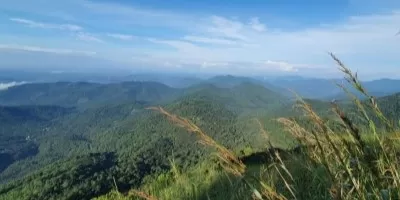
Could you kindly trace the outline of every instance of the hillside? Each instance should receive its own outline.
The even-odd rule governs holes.
[[[228,89],[244,83],[250,83],[262,86],[270,90],[290,98],[293,98],[293,91],[305,98],[331,101],[333,99],[338,99],[343,100],[347,99],[347,96],[335,83],[343,84],[359,97],[363,97],[361,93],[354,89],[343,79],[323,79],[299,77],[278,77],[272,78],[246,77],[227,75],[223,76],[216,76],[193,85],[192,86],[200,84],[210,84],[220,88]],[[363,81],[362,83],[369,93],[377,97],[381,97],[386,96],[400,92],[400,80],[392,79],[377,79],[379,80]]]
[[[300,123],[309,124],[302,118],[303,114],[293,110],[293,101],[283,95],[256,83],[243,81],[224,89],[209,83],[198,84],[184,89],[174,89],[162,84],[130,82],[115,84],[70,83],[29,84],[15,87],[0,93],[0,99],[4,102],[16,106],[1,106],[0,111],[2,144],[0,157],[5,161],[0,167],[1,171],[0,175],[3,185],[0,189],[0,199],[14,198],[23,199],[37,198],[52,199],[72,198],[87,199],[108,193],[114,186],[114,180],[121,192],[147,184],[149,178],[170,171],[170,159],[174,160],[176,165],[183,171],[192,169],[210,160],[211,149],[196,143],[197,137],[176,126],[158,113],[145,108],[160,105],[170,112],[189,119],[216,141],[241,156],[247,156],[265,149],[269,141],[276,147],[284,149],[292,147],[295,143],[280,123],[276,122],[275,118],[284,116],[298,119]],[[377,99],[383,105],[382,110],[395,118],[397,114],[398,107],[398,94]],[[330,102],[307,99],[314,109],[323,116],[324,120],[328,120],[335,116],[332,112]],[[342,108],[348,110],[354,109],[346,102],[339,102]],[[268,139],[260,130],[260,125],[268,132]],[[39,183],[51,183],[42,188]],[[81,103],[77,103],[83,98],[89,99]],[[259,119],[262,124],[258,124],[255,119]]]
[[[5,105],[28,105],[32,104],[49,105],[74,106],[83,107],[90,105],[104,104],[114,101],[116,103],[135,100],[149,103],[160,100],[170,101],[175,99],[181,95],[183,91],[190,91],[194,88],[200,88],[206,85],[212,85],[222,89],[231,89],[242,84],[252,84],[262,86],[269,90],[289,98],[293,98],[293,94],[290,90],[294,91],[304,98],[327,100],[338,99],[342,100],[347,99],[347,95],[334,83],[344,83],[345,86],[349,86],[344,80],[336,79],[290,78],[286,77],[271,79],[261,79],[228,75],[224,76],[217,76],[207,79],[197,79],[192,77],[178,76],[158,76],[154,74],[139,74],[120,78],[123,80],[135,80],[133,81],[111,83],[77,82],[39,83],[28,84],[12,87],[7,90],[0,90],[0,104]],[[369,94],[379,97],[385,96],[400,92],[399,80],[391,79],[380,79],[378,80],[362,82]],[[359,97],[362,98],[361,94],[355,90],[349,89]],[[68,93],[68,98],[63,96]]]
[[[381,109],[384,114],[390,119],[391,119],[393,124],[396,125],[400,126],[400,93],[396,93],[396,94],[384,97],[379,98],[378,100],[378,104],[381,105]]]
[[[9,165],[0,175],[1,179],[7,182],[14,179],[23,177],[36,170],[40,175],[43,167],[52,168],[60,168],[56,162],[70,163],[76,157],[102,153],[112,153],[116,161],[111,163],[110,170],[100,177],[109,177],[112,173],[116,178],[119,186],[129,188],[140,185],[140,180],[149,174],[158,173],[167,170],[168,162],[167,158],[174,158],[179,165],[184,169],[195,165],[208,157],[208,150],[195,143],[196,137],[176,127],[159,114],[145,109],[149,105],[158,105],[156,100],[152,103],[133,102],[129,103],[116,103],[114,98],[107,98],[111,102],[104,105],[98,105],[94,107],[88,104],[84,110],[74,110],[54,119],[43,125],[38,122],[29,126],[39,128],[33,129],[31,134],[21,134],[21,138],[29,135],[37,150],[29,159],[22,159]],[[261,115],[266,118],[270,118],[271,110],[278,109],[285,98],[261,86],[249,83],[244,83],[229,89],[223,89],[210,85],[204,85],[193,88],[188,88],[178,99],[162,105],[171,112],[188,118],[192,120],[219,142],[239,152],[252,146],[252,151],[263,149],[265,140],[259,133],[252,116]],[[30,187],[31,179],[54,182],[57,177],[43,177],[39,175],[34,175],[7,186],[1,191],[10,191],[3,195],[18,194],[21,188]],[[93,187],[102,189],[96,190],[95,194],[99,195],[110,190],[113,182],[109,182],[104,187],[104,181],[100,181],[98,185],[94,183]],[[19,125],[6,121],[10,127],[1,134],[10,139],[12,135],[7,130],[24,133]],[[48,96],[55,95],[53,103],[68,104],[70,97],[64,96],[67,100],[56,97],[60,92],[48,92]],[[154,148],[165,148],[161,157],[165,160],[155,159],[154,155],[147,153]],[[134,170],[142,160],[155,169],[150,171]],[[276,142],[280,145],[285,145],[281,132],[277,132]],[[75,178],[71,177],[73,185],[81,190],[86,191],[85,187],[81,186]],[[79,182],[88,181],[95,177],[89,174]],[[36,98],[37,104],[43,104],[42,98]],[[251,114],[254,110],[259,110],[261,114]],[[64,191],[51,196],[65,195]],[[85,90],[89,86],[82,84],[83,89],[79,91]],[[93,169],[99,173],[103,173],[102,169]],[[79,173],[75,172],[59,171],[59,173]],[[175,96],[175,90],[171,90]],[[43,115],[51,115],[44,112]]]
[[[290,129],[291,135],[306,143],[300,143],[308,146],[286,150],[275,148],[250,154],[242,159],[246,168],[244,172],[235,175],[235,163],[223,160],[225,154],[231,154],[222,150],[213,152],[219,156],[221,163],[229,163],[227,168],[221,169],[210,163],[183,170],[178,166],[165,173],[151,177],[137,190],[133,190],[124,196],[114,190],[98,199],[103,200],[117,199],[119,200],[136,199],[135,196],[148,197],[156,199],[254,199],[257,192],[265,199],[272,199],[290,197],[296,197],[296,199],[332,199],[332,193],[330,189],[337,180],[349,180],[354,179],[376,184],[371,189],[370,184],[360,184],[360,193],[351,193],[356,183],[351,183],[345,186],[340,186],[343,191],[354,196],[364,196],[377,187],[379,191],[388,191],[384,193],[378,193],[375,199],[384,199],[388,196],[394,199],[398,197],[398,190],[392,185],[390,190],[386,190],[388,184],[395,184],[391,182],[383,182],[374,173],[390,175],[397,172],[392,170],[398,169],[398,142],[396,134],[392,132],[387,133],[378,128],[378,139],[374,139],[372,132],[375,129],[369,129],[356,121],[350,123],[356,123],[357,128],[365,128],[361,136],[355,135],[351,136],[351,131],[357,132],[357,129],[342,126],[335,128],[335,124],[322,122],[322,124],[315,118],[300,125],[306,129]],[[397,94],[377,99],[381,104],[381,108],[384,114],[391,115],[394,119],[398,119],[400,115],[394,112],[399,109],[398,101],[399,95]],[[324,112],[331,107],[330,103],[318,100],[306,100],[318,112]],[[314,134],[320,140],[322,146],[318,147],[313,143],[300,135],[303,130],[310,136]],[[345,112],[354,111],[353,105],[343,101],[340,106]],[[333,134],[325,135],[323,129],[317,130],[319,126],[330,127]],[[395,169],[385,170],[379,168],[382,164],[389,166],[397,165]],[[348,176],[343,167],[348,166],[355,171]],[[353,163],[350,159],[357,155],[358,163]],[[381,151],[385,151],[390,158],[384,158]],[[377,142],[383,142],[384,148],[380,149]],[[324,164],[323,158],[333,159]],[[325,143],[328,136],[332,143]],[[272,132],[267,131],[268,136],[274,136]],[[371,148],[375,148],[375,152],[367,152]],[[370,109],[369,116],[374,117],[373,113]],[[379,164],[372,164],[376,160],[380,160]],[[357,171],[356,165],[363,170]],[[367,100],[362,103],[367,105]],[[205,141],[205,137],[199,140]],[[209,147],[215,147],[212,143]],[[291,192],[292,187],[296,189]],[[341,155],[345,160],[341,160]],[[391,158],[395,162],[390,162]],[[332,176],[332,181],[328,176]],[[314,133],[310,131],[319,131]]]
[[[11,124],[19,124],[31,122],[41,122],[48,121],[55,118],[62,116],[72,111],[73,110],[57,106],[0,106],[0,120],[4,125]]]
[[[185,94],[192,97],[204,97],[216,100],[234,109],[240,109],[240,113],[246,110],[265,109],[271,109],[279,107],[284,105],[288,101],[287,97],[280,94],[255,83],[247,82],[241,82],[229,88],[222,88],[217,86],[213,84],[205,84],[197,85],[187,89]]]
[[[161,102],[165,100],[172,100],[179,94],[179,90],[174,89],[162,84],[154,82],[128,82],[105,84],[82,82],[58,82],[56,83],[40,83],[28,84],[12,87],[6,90],[0,91],[0,104],[5,105],[55,105],[67,107],[74,107],[76,106],[82,108],[108,104],[130,102],[142,102],[146,103],[155,102]]]
[[[250,83],[262,83],[254,79],[247,77],[243,77],[228,75],[224,75],[226,76],[217,76],[210,78],[205,81],[207,83],[212,84],[220,88],[231,88],[247,82]]]
[[[40,137],[48,125],[52,124],[53,120],[73,112],[72,110],[56,106],[22,106],[16,107],[0,106],[0,157],[2,161],[0,165],[0,173],[13,163],[36,155],[39,150],[35,138]]]
[[[203,81],[203,83],[207,84],[211,84],[216,86],[220,88],[232,88],[242,84],[249,83],[262,86],[266,88],[267,89],[285,96],[291,96],[292,94],[287,90],[279,85],[273,84],[267,81],[249,77],[234,76],[230,75],[227,75],[223,76],[216,76]]]

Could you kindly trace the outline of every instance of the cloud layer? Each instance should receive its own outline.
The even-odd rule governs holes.
[[[20,85],[27,83],[25,82],[13,82],[1,83],[0,81],[0,91],[5,90],[7,90],[9,88]]]
[[[74,31],[79,31],[83,29],[82,27],[76,25],[70,24],[55,24],[38,22],[31,20],[20,18],[10,18],[11,21],[18,23],[23,24],[29,27],[36,28],[37,28],[56,29]]]
[[[21,51],[40,52],[45,53],[64,54],[71,54],[88,55],[95,55],[96,53],[97,52],[83,51],[67,49],[57,49],[41,47],[34,46],[30,46],[10,45],[4,45],[0,44],[0,53],[3,49],[3,51]]]
[[[138,66],[172,70],[181,70],[197,72],[207,72],[241,74],[280,73],[307,75],[335,75],[334,64],[326,52],[333,52],[341,58],[351,67],[362,72],[366,75],[385,76],[389,75],[400,77],[397,63],[400,63],[400,37],[394,36],[400,29],[400,12],[394,10],[380,13],[348,16],[338,20],[320,24],[306,25],[293,29],[271,25],[255,13],[253,17],[240,17],[232,18],[216,13],[195,14],[162,10],[140,9],[134,6],[78,0],[72,0],[60,6],[49,0],[42,0],[32,8],[21,6],[10,1],[6,3],[13,11],[36,12],[41,11],[43,17],[48,17],[48,21],[19,16],[11,17],[8,21],[32,29],[50,29],[62,32],[69,32],[68,36],[58,37],[59,42],[57,46],[45,46],[14,43],[11,44],[0,40],[0,49],[15,49],[31,51],[40,51],[48,53],[79,53],[129,64],[133,69]],[[33,42],[46,44],[46,38],[34,38],[27,36]],[[55,17],[52,11],[62,6],[63,15]],[[64,42],[69,48],[62,47]]]

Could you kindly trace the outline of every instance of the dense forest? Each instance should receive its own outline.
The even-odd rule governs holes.
[[[155,177],[167,174],[176,167],[183,171],[189,171],[210,162],[212,166],[217,163],[211,149],[198,142],[198,137],[175,125],[159,113],[148,109],[151,106],[161,106],[169,112],[185,118],[194,123],[218,143],[231,150],[241,158],[265,151],[269,143],[278,149],[290,149],[296,146],[295,140],[276,119],[280,117],[290,117],[307,126],[308,121],[303,118],[303,113],[293,108],[297,101],[286,92],[268,84],[262,84],[258,81],[231,76],[213,79],[184,88],[173,88],[156,82],[128,82],[107,84],[87,83],[82,82],[72,83],[65,82],[28,84],[13,87],[0,92],[0,185],[0,199],[90,199],[106,194],[115,189],[123,193],[149,184]],[[399,93],[377,99],[383,106],[381,110],[392,118],[398,117],[400,107]],[[323,100],[305,99],[328,123],[335,124],[331,103]],[[349,112],[357,109],[348,102],[344,100],[338,104]],[[260,133],[262,128],[268,131],[268,137]]]

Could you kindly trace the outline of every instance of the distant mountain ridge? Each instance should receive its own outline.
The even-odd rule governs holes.
[[[226,75],[208,76],[204,75],[188,74],[160,73],[154,72],[124,74],[120,72],[108,74],[95,73],[51,72],[28,72],[20,74],[16,71],[7,70],[0,77],[0,84],[9,87],[9,83],[14,82],[18,83],[25,81],[35,83],[52,83],[61,81],[66,82],[77,83],[81,82],[109,84],[119,84],[123,82],[155,82],[177,89],[182,89],[201,84],[212,84],[221,88],[230,88],[245,82],[249,82],[263,86],[266,88],[289,97],[293,97],[293,91],[306,98],[329,100],[336,99],[344,99],[348,97],[334,83],[341,83],[348,84],[342,79],[332,79],[314,78],[298,76],[257,76],[253,77]],[[384,78],[370,81],[363,81],[364,86],[371,94],[378,97],[393,94],[400,91],[400,80]]]
[[[265,79],[259,79],[247,77],[239,77],[227,75],[228,76],[217,76],[205,81],[220,87],[229,88],[244,82],[249,82],[260,85],[286,96],[293,97],[292,91],[305,98],[329,100],[336,99],[343,99],[347,98],[346,94],[335,84],[342,84],[348,88],[358,96],[362,96],[356,91],[343,79],[323,79],[299,77],[281,77]],[[377,79],[379,80],[367,81],[363,81],[362,84],[370,94],[379,97],[385,96],[400,92],[400,80],[392,79]]]
[[[6,90],[0,91],[0,105],[56,105],[70,107],[86,107],[92,105],[127,102],[156,102],[175,98],[175,95],[178,95],[179,90],[172,88],[160,83],[154,82],[126,82],[107,84],[80,82],[57,82],[55,83],[39,83],[27,84],[11,87]]]

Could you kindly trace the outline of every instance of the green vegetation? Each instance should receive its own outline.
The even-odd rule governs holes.
[[[280,125],[272,120],[272,111],[280,106],[284,99],[279,95],[259,86],[246,83],[227,90],[214,87],[202,86],[186,89],[177,100],[171,101],[170,96],[158,99],[154,102],[126,101],[117,102],[113,100],[107,104],[96,104],[101,100],[93,99],[94,104],[76,109],[67,109],[63,112],[56,106],[31,106],[33,110],[41,111],[22,114],[15,112],[10,112],[5,109],[1,110],[6,119],[2,122],[8,126],[2,127],[0,135],[6,139],[4,144],[9,145],[5,148],[10,153],[11,147],[16,148],[15,152],[22,152],[23,148],[28,149],[30,144],[34,150],[30,156],[12,160],[5,167],[0,177],[5,186],[1,191],[0,196],[7,199],[9,195],[24,194],[19,199],[30,199],[29,194],[35,190],[40,190],[39,185],[31,184],[33,180],[48,181],[55,181],[59,176],[48,176],[44,169],[55,169],[60,168],[64,165],[79,165],[80,159],[76,160],[77,156],[90,158],[98,154],[113,154],[115,159],[110,165],[109,170],[98,169],[92,173],[107,177],[115,177],[113,181],[103,181],[108,179],[101,179],[101,181],[93,181],[97,175],[83,177],[77,181],[75,176],[70,176],[71,187],[76,188],[80,199],[89,198],[86,194],[87,187],[80,186],[80,182],[85,182],[89,181],[94,188],[100,188],[87,193],[92,196],[96,196],[106,193],[117,184],[120,191],[126,191],[133,187],[139,187],[142,183],[142,179],[148,175],[155,175],[169,171],[169,159],[174,159],[178,167],[183,170],[191,169],[209,159],[210,150],[201,148],[201,144],[197,144],[195,135],[188,135],[186,131],[172,125],[165,118],[154,112],[144,109],[149,105],[162,101],[169,102],[163,105],[173,112],[187,117],[209,133],[218,141],[232,149],[239,154],[248,154],[262,150],[267,140],[259,134],[258,127],[254,117],[258,116],[269,120],[266,126],[275,127],[277,131],[281,129]],[[54,190],[54,193],[44,191],[43,198],[54,199],[67,198],[70,191]],[[282,133],[274,138],[277,145],[287,146],[286,134]],[[21,116],[26,117],[27,126],[21,126]],[[61,174],[67,173],[76,174],[76,171],[57,171]],[[10,108],[22,108],[26,106],[15,106]],[[52,112],[43,108],[54,108]],[[22,192],[21,188],[29,188]],[[12,180],[22,180],[16,183]],[[17,140],[12,138],[18,136]],[[21,144],[19,148],[16,143]]]
[[[35,138],[40,135],[47,126],[50,125],[53,119],[66,115],[74,111],[73,110],[55,106],[22,106],[16,107],[0,106],[0,119],[1,123],[0,132],[0,160],[2,161],[0,165],[0,173],[14,162],[28,158],[37,155],[39,150]]]
[[[117,199],[135,199],[139,198],[148,199],[400,199],[399,185],[400,181],[399,170],[400,169],[398,136],[395,125],[385,117],[386,111],[391,115],[399,116],[392,112],[398,110],[397,102],[389,106],[384,104],[382,111],[375,99],[367,93],[358,80],[337,58],[332,55],[346,75],[347,80],[361,93],[365,95],[366,102],[361,102],[357,98],[353,99],[359,114],[368,126],[364,129],[359,129],[336,103],[332,104],[334,114],[341,127],[337,128],[331,128],[332,124],[323,119],[315,112],[310,104],[300,99],[299,106],[310,123],[300,123],[294,118],[280,118],[279,120],[297,141],[300,146],[292,151],[282,151],[269,143],[269,151],[265,152],[266,159],[254,167],[254,163],[247,163],[233,152],[213,139],[194,123],[187,119],[170,113],[162,108],[154,108],[173,123],[198,136],[198,141],[215,150],[219,164],[216,168],[211,164],[181,173],[173,163],[171,172],[155,178],[148,184],[143,185],[139,190],[135,189],[125,196],[114,191],[107,195],[99,198],[100,200]],[[389,100],[398,100],[398,95],[378,100],[390,104]],[[352,106],[346,104],[349,111],[354,111]],[[263,135],[272,136],[262,129],[261,129]],[[325,107],[322,103],[316,107]],[[364,127],[362,123],[358,127]]]
[[[7,90],[0,92],[0,104],[5,105],[55,105],[67,107],[76,107],[81,108],[94,107],[102,105],[117,104],[135,101],[144,103],[172,100],[180,93],[180,90],[174,89],[162,84],[153,82],[127,82],[108,84],[91,83],[81,82],[72,83],[68,82],[59,82],[55,83],[43,83],[27,84],[16,87],[12,87]]]
[[[376,99],[369,96],[356,77],[334,57],[351,85],[364,97],[362,101],[355,98],[350,101],[336,102],[308,99],[294,101],[261,84],[244,78],[224,77],[184,89],[173,89],[161,84],[148,82],[130,82],[114,84],[76,83],[60,83],[26,84],[0,92],[0,103],[5,104],[0,109],[0,185],[0,199],[95,199],[99,200],[152,199],[398,199],[400,195],[398,189],[400,182],[399,170],[398,118],[400,114],[399,94]]]

